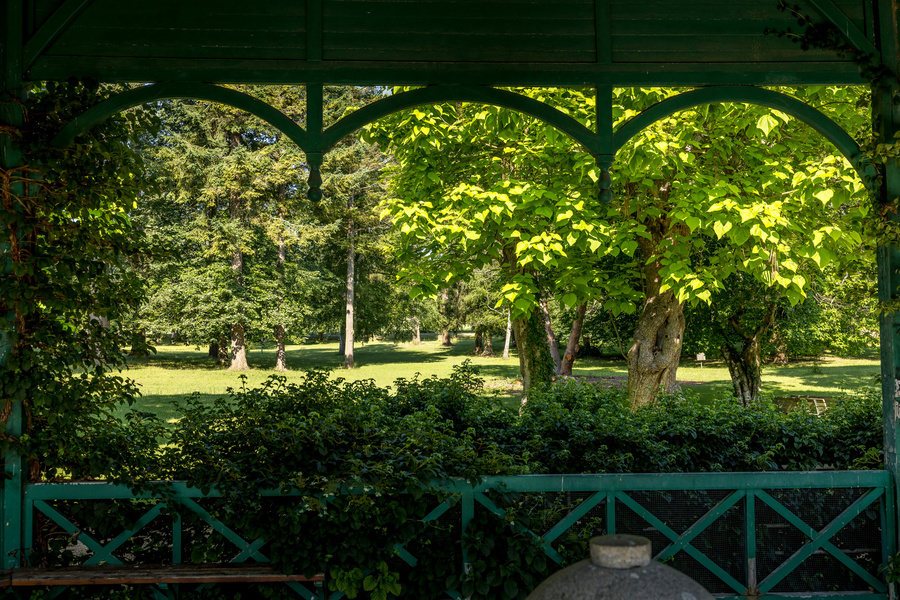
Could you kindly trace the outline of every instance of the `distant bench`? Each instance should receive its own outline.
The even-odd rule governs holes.
[[[821,396],[799,395],[797,396],[775,397],[774,400],[779,409],[785,412],[798,409],[804,409],[809,410],[817,415],[821,415],[826,411],[829,406],[837,402],[837,398],[829,396]]]
[[[268,565],[256,563],[228,565],[147,565],[143,566],[121,565],[98,565],[55,568],[20,568],[0,572],[0,587],[80,586],[93,585],[104,585],[191,584],[304,582],[320,585],[324,579],[323,573],[309,578],[301,575],[286,575]]]

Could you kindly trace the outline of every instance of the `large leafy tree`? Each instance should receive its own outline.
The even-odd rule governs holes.
[[[763,322],[767,322],[779,297],[795,305],[805,297],[809,273],[857,252],[864,241],[858,232],[868,207],[867,194],[851,166],[815,132],[784,114],[760,107],[728,104],[700,107],[664,120],[643,132],[619,154],[618,187],[621,196],[610,216],[615,225],[617,244],[637,240],[644,298],[629,353],[629,392],[633,404],[640,405],[652,400],[655,389],[673,387],[684,333],[683,303],[715,302],[714,293],[730,294],[727,284],[734,277],[746,282],[743,289],[758,283]],[[740,333],[741,342],[727,347],[734,381],[749,380],[750,388],[758,388],[759,345],[753,341],[761,331]],[[821,89],[805,92],[814,103],[827,99],[831,112],[846,108],[850,129],[861,122],[855,110],[858,90]],[[655,100],[652,93],[624,89],[619,93],[623,117]]]
[[[848,164],[814,132],[780,112],[757,107],[730,104],[701,106],[662,120],[640,133],[617,155],[614,170],[615,201],[609,206],[598,205],[594,183],[600,178],[592,158],[552,128],[506,110],[448,104],[404,112],[372,130],[371,136],[393,151],[399,163],[388,208],[400,232],[405,271],[422,293],[432,293],[443,283],[467,278],[473,269],[497,261],[507,277],[505,294],[517,313],[517,341],[527,338],[523,326],[546,293],[556,294],[569,307],[599,298],[613,314],[637,311],[637,321],[629,350],[629,394],[634,407],[650,402],[659,388],[674,388],[684,335],[684,303],[710,302],[732,274],[741,274],[795,304],[803,299],[807,285],[806,269],[824,267],[862,244],[856,221],[864,216],[867,204],[864,189]],[[676,92],[672,90],[616,89],[613,115],[619,124]],[[572,90],[526,90],[588,124],[594,112],[592,95]],[[819,88],[799,93],[838,116],[849,115],[849,128],[858,124],[856,91]],[[521,361],[526,385],[530,382],[527,357]]]
[[[530,117],[494,107],[465,104],[443,104],[406,111],[385,119],[369,129],[366,136],[391,152],[399,165],[392,172],[390,199],[384,204],[400,237],[398,255],[415,294],[435,295],[472,276],[478,269],[499,268],[505,284],[501,301],[513,306],[513,323],[525,392],[533,383],[551,380],[556,369],[549,351],[543,318],[538,309],[541,297],[562,295],[571,302],[592,296],[591,253],[606,242],[595,225],[601,218],[596,201],[594,164],[591,155],[572,151],[572,144],[562,138],[558,131]],[[562,106],[582,120],[590,119],[592,109],[578,90],[557,89],[531,92],[536,96]]]

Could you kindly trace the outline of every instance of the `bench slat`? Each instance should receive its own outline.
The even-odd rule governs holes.
[[[29,568],[14,569],[3,574],[0,587],[11,586],[15,587],[132,584],[175,584],[179,583],[192,584],[227,582],[263,583],[270,582],[321,582],[325,578],[321,573],[311,577],[300,575],[286,575],[268,566],[256,564],[242,565],[190,565],[150,566],[109,565],[69,567],[51,569]]]

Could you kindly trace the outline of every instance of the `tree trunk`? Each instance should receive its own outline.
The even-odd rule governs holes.
[[[561,371],[561,361],[557,339],[552,327],[551,317],[549,311],[546,295],[541,293],[540,303],[541,313],[543,319],[549,351],[554,363],[554,373],[558,376]]]
[[[228,370],[233,371],[241,371],[249,369],[247,358],[244,327],[243,323],[237,322],[232,325],[231,338],[231,362]]]
[[[230,363],[229,370],[234,371],[248,370],[249,366],[247,360],[247,355],[245,339],[245,331],[243,322],[238,321],[232,324],[231,331],[231,336]],[[233,252],[232,263],[232,267],[239,285],[243,285],[242,271],[243,269],[243,258],[242,251],[237,247]]]
[[[495,355],[492,338],[491,332],[487,331],[484,336],[483,343],[483,349],[480,356],[487,357],[494,357]]]
[[[506,331],[503,354],[503,359],[508,361],[509,357],[510,344],[512,333],[512,325],[510,317],[510,309],[508,309],[507,314],[507,324]]]
[[[484,340],[483,330],[479,327],[477,327],[475,333],[475,346],[473,354],[478,355],[483,351],[483,338]]]
[[[277,241],[278,247],[276,270],[279,284],[277,294],[278,314],[280,319],[283,319],[282,311],[285,293],[285,274],[286,248],[284,240],[283,229],[279,229]],[[274,326],[274,336],[276,344],[276,361],[274,371],[287,371],[285,340],[285,327],[283,321]],[[284,202],[287,191],[287,186],[282,183],[279,187],[279,196],[281,203],[279,210],[279,218],[282,222],[286,216]]]
[[[236,371],[248,370],[244,323],[240,321],[231,324],[231,349],[230,356],[231,360],[229,370]],[[232,251],[232,268],[239,290],[244,287],[243,273],[244,263],[241,242],[237,238]],[[230,220],[236,225],[243,217],[243,208],[240,196],[237,192],[232,192],[230,199]],[[241,143],[235,134],[232,138],[232,148],[236,147]]]
[[[147,344],[146,333],[144,329],[140,329],[132,332],[132,347],[129,353],[129,356],[136,357],[146,357],[150,354],[147,348]]]
[[[512,320],[512,327],[515,333],[523,385],[523,403],[527,402],[527,395],[531,388],[538,384],[552,382],[554,375],[554,363],[550,354],[542,317],[537,310],[526,317]]]
[[[566,348],[560,365],[559,375],[567,377],[571,377],[575,358],[578,350],[587,307],[587,303],[583,303],[577,307],[576,319],[573,322]]]
[[[279,324],[274,327],[274,334],[276,345],[276,361],[274,370],[279,371],[287,371],[288,369],[286,362],[285,331],[283,324]]]
[[[350,213],[348,220],[348,240],[347,271],[345,293],[346,308],[344,354],[344,367],[348,369],[354,369],[354,306],[355,284],[355,254],[354,225],[352,213],[354,206],[354,198],[352,193],[348,200],[348,207]]]
[[[213,341],[209,344],[208,353],[208,357],[218,360],[219,358],[220,350],[218,342]]]
[[[412,340],[412,345],[421,345],[421,337],[420,320],[416,317],[412,317],[412,333],[413,331]]]
[[[724,359],[728,367],[733,386],[735,396],[744,407],[748,407],[756,402],[762,387],[761,378],[761,365],[762,367],[760,340],[767,330],[774,325],[777,305],[772,303],[767,309],[764,316],[755,328],[747,328],[740,323],[739,313],[733,316],[727,322],[729,329],[721,327],[721,331],[726,341],[721,347]]]
[[[636,327],[632,344],[628,352],[628,390],[631,407],[635,408],[651,403],[659,390],[673,392],[677,386],[676,373],[680,359],[685,321],[681,304],[676,300],[673,291],[666,292],[649,296]]]
[[[761,369],[760,346],[756,338],[747,343],[743,344],[743,348],[738,349],[727,343],[722,345],[721,350],[732,380],[735,396],[743,407],[748,407],[755,403],[761,390]]]
[[[439,297],[439,312],[444,322],[441,327],[441,345],[447,347],[452,346],[450,329],[451,319],[450,297],[451,289],[443,289]]]

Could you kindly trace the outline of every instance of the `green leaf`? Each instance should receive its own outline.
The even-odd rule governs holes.
[[[739,227],[731,234],[730,239],[733,244],[740,246],[747,242],[751,237],[749,228],[745,227]]]
[[[768,114],[765,114],[758,119],[756,125],[764,134],[768,137],[771,131],[779,126],[778,122],[775,118]]]
[[[716,236],[720,239],[732,229],[733,225],[730,221],[717,221],[713,223],[713,229]]]

